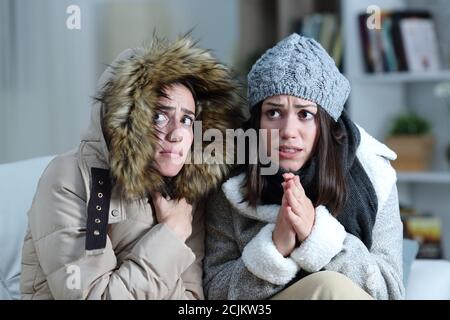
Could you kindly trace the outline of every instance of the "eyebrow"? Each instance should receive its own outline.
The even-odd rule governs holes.
[[[297,108],[315,107],[317,107],[317,105],[313,104],[295,104],[294,107]],[[286,105],[278,103],[270,102],[266,102],[265,104],[275,107],[281,108],[285,106]]]
[[[161,105],[157,108],[169,111],[176,109],[176,107],[163,105]],[[181,110],[188,114],[194,115],[195,117],[195,113],[194,112],[190,110],[185,108],[181,108]]]

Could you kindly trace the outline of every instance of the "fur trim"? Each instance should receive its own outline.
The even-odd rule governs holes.
[[[358,126],[361,136],[361,142],[359,147],[357,150],[357,156],[365,170],[373,186],[377,196],[378,202],[378,208],[381,209],[384,205],[392,189],[392,187],[396,182],[396,172],[390,164],[389,160],[396,160],[397,155],[385,145],[374,138],[362,128]]]
[[[151,45],[146,48],[135,50],[131,57],[117,62],[111,67],[113,75],[100,91],[97,98],[103,105],[104,116],[102,125],[109,151],[109,161],[112,175],[125,198],[144,197],[150,192],[165,190],[165,179],[151,166],[157,141],[156,133],[153,127],[152,122],[158,99],[164,87],[180,80],[188,80],[193,86],[201,112],[197,119],[202,121],[203,131],[214,128],[220,130],[225,137],[225,129],[239,128],[245,119],[243,106],[237,95],[237,86],[227,68],[215,60],[208,51],[195,47],[196,44],[186,37],[180,38],[172,44],[155,37]],[[174,198],[184,197],[191,203],[198,200],[220,184],[231,168],[228,164],[186,164],[181,171],[173,180]],[[210,145],[206,141],[203,147]],[[194,159],[192,150],[190,159]]]
[[[303,269],[309,272],[316,272],[320,270],[331,261],[332,258],[342,250],[344,240],[347,234],[344,228],[329,212],[325,206],[318,206],[316,209],[315,221],[310,235],[291,253],[290,257]]]
[[[272,235],[275,225],[271,223],[263,227],[259,232],[245,247],[242,254],[242,260],[249,271],[258,277],[271,283],[278,285],[285,285],[294,278],[299,269],[296,263],[290,258],[285,258],[277,249],[272,239]]]

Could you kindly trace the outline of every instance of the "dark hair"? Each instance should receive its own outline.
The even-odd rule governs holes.
[[[171,87],[175,85],[181,85],[185,87],[189,90],[193,97],[195,105],[195,112],[196,118],[200,113],[201,109],[197,102],[198,102],[198,96],[195,90],[196,84],[195,79],[187,77],[186,78],[182,78],[168,84],[163,87],[158,91],[158,96],[168,98],[166,94],[165,95],[164,90]]]
[[[344,168],[340,154],[345,132],[339,124],[333,120],[331,116],[318,105],[318,111],[315,120],[319,129],[310,159],[314,159],[317,163],[316,170],[314,179],[319,182],[314,185],[316,190],[311,190],[310,194],[316,195],[315,199],[311,199],[314,206],[325,205],[336,217],[344,205],[346,198],[346,181],[344,173]],[[242,187],[246,187],[246,192],[244,200],[249,202],[251,206],[255,207],[267,182],[265,176],[260,175],[260,165],[258,160],[257,164],[247,164],[242,168],[246,175]],[[253,107],[250,117],[243,128],[247,129],[252,128],[258,130],[260,129],[261,110],[262,102]],[[247,160],[249,152],[249,147],[247,144]]]

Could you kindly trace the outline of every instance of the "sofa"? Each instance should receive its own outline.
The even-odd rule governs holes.
[[[20,277],[20,269],[22,242],[26,231],[27,221],[27,211],[31,203],[40,175],[53,156],[45,156],[12,163],[0,164],[0,249],[1,253],[0,268],[0,299],[20,299],[20,291],[19,287]],[[406,299],[450,299],[450,261],[440,260],[424,260],[414,259],[417,252],[417,243],[405,240],[404,245],[404,281],[406,285]]]

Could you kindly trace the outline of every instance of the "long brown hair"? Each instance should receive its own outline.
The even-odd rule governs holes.
[[[317,159],[316,174],[315,180],[319,182],[315,184],[315,189],[311,193],[317,195],[316,199],[311,199],[314,206],[324,205],[337,216],[344,205],[346,198],[346,182],[342,160],[339,154],[345,135],[345,131],[318,105],[318,111],[315,120],[319,129],[314,148],[310,158]],[[251,206],[255,207],[267,182],[265,176],[260,174],[260,165],[258,160],[258,164],[246,164],[243,169],[246,175],[242,187],[246,188],[246,193],[243,199],[248,202]],[[262,102],[252,108],[251,115],[244,127],[248,129],[252,128],[258,130],[260,129],[261,108]],[[249,152],[249,145],[247,145],[247,160]]]

